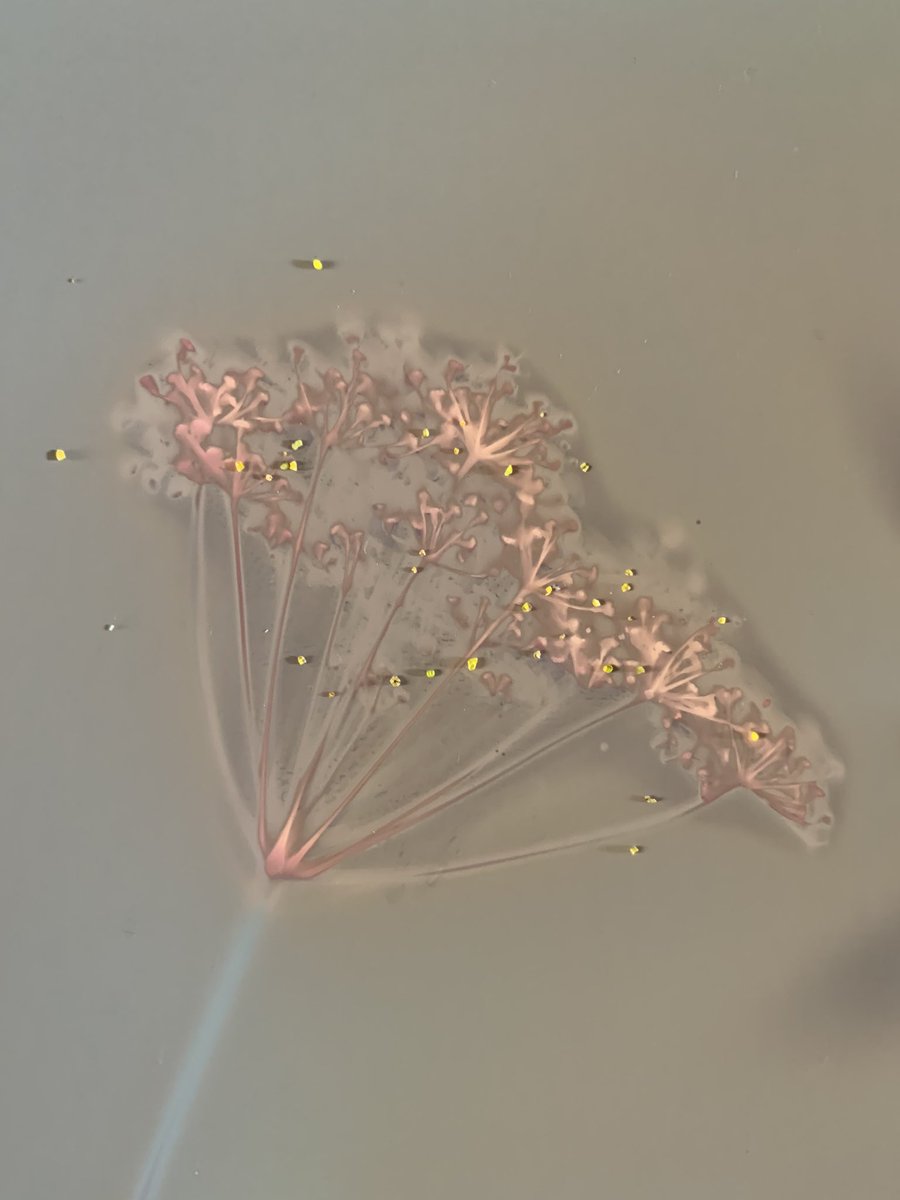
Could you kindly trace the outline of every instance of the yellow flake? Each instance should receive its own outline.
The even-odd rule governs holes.
[[[624,575],[627,577],[634,577],[637,573],[635,569],[629,567],[624,570]]]
[[[297,438],[290,443],[290,447],[292,451],[297,451],[303,447],[304,443],[302,439]]]
[[[591,606],[595,608],[600,608],[605,603],[602,599],[595,597],[591,599]]]
[[[420,548],[418,551],[418,556],[421,557],[426,557],[427,555],[427,550],[424,548]]]
[[[541,659],[543,652],[539,647],[532,652],[532,657],[537,660]]]
[[[645,794],[642,798],[643,802],[654,805],[659,803],[659,797],[651,794]]]
[[[337,693],[332,690],[325,692],[325,698],[332,699],[336,697]]]
[[[430,429],[425,427],[421,432],[421,437],[426,439],[431,436]]]
[[[643,847],[636,845],[632,845],[628,847],[628,852],[631,856],[635,856],[642,852]]]
[[[634,670],[635,675],[641,675],[645,673],[646,669],[643,665],[637,665]]]
[[[723,615],[716,618],[716,623],[719,625],[725,625],[729,623],[729,618]]]
[[[621,585],[620,589],[624,594],[633,590],[633,585],[624,581]]]
[[[453,455],[457,456],[461,454],[461,449],[458,447],[453,447],[452,450]]]
[[[391,687],[395,688],[400,687],[403,681],[400,676],[395,674],[390,677],[388,681]]]
[[[509,477],[513,475],[515,471],[515,467],[512,465],[508,465],[505,469],[503,473],[505,477]]]
[[[295,472],[299,469],[296,460],[291,460],[288,466],[288,470]]]
[[[756,743],[761,739],[762,735],[759,731],[754,729],[750,729],[747,734],[747,739],[752,743]]]
[[[312,261],[313,270],[320,271],[324,269],[324,264],[322,260],[318,258],[313,258]]]
[[[433,679],[437,676],[437,671],[433,668],[427,668],[425,671],[425,677],[429,679]]]
[[[591,469],[591,464],[585,461],[579,462],[579,470],[584,474],[588,473]]]
[[[522,612],[527,613],[531,612],[533,610],[533,606],[530,601],[526,601],[520,606]]]
[[[66,460],[67,456],[66,451],[60,448],[56,448],[47,452],[46,456],[49,461],[54,461],[61,462]]]
[[[479,662],[478,656],[474,656],[467,659],[466,667],[468,671],[473,672],[477,669]]]
[[[602,667],[603,673],[610,674],[614,673],[617,669],[615,665],[611,663],[605,663]]]

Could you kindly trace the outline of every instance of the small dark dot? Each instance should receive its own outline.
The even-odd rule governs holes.
[[[696,525],[701,525],[701,521],[700,519],[696,519]]]

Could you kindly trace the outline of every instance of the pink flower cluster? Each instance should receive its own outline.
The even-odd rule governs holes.
[[[507,704],[546,672],[611,698],[596,718],[641,705],[654,716],[664,755],[695,774],[699,806],[740,788],[755,795],[812,843],[820,841],[831,822],[825,786],[834,762],[822,750],[817,773],[797,748],[794,727],[770,724],[771,701],[751,699],[746,688],[718,682],[736,663],[718,644],[730,619],[710,611],[696,619],[663,610],[644,587],[644,569],[608,549],[592,557],[570,494],[590,485],[589,464],[575,459],[565,438],[573,423],[545,400],[520,398],[517,363],[508,356],[482,378],[453,356],[435,374],[410,352],[377,346],[381,368],[371,366],[368,343],[351,336],[345,367],[314,365],[301,344],[290,346],[290,391],[273,414],[273,382],[260,366],[230,369],[209,379],[190,340],[181,339],[174,369],[162,379],[146,374],[139,384],[174,417],[174,472],[201,488],[220,489],[234,524],[239,601],[243,606],[241,539],[258,533],[287,565],[259,714],[257,840],[270,876],[308,878],[422,823],[494,779],[479,765],[397,802],[396,808],[335,841],[336,830],[395,750],[460,675],[475,673],[496,705]],[[311,694],[310,705],[335,700],[339,716],[309,717],[312,741],[290,801],[273,822],[270,799],[272,733],[283,671],[285,634],[299,580],[330,579],[336,604],[327,642],[318,648],[323,682],[337,660],[347,605],[364,603],[358,573],[366,563],[397,576],[394,598],[378,631],[336,688]],[[414,702],[380,660],[404,619],[423,665],[440,660],[433,687]],[[403,708],[381,745],[349,781],[343,777],[358,744],[389,703],[392,688]],[[244,684],[249,698],[254,689],[244,608],[240,613]],[[456,631],[449,656],[440,657],[448,628]]]

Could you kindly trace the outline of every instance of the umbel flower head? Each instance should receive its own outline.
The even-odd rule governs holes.
[[[566,753],[595,746],[621,722],[643,714],[648,740],[695,782],[652,819],[670,819],[737,791],[753,795],[812,845],[822,841],[831,824],[826,786],[839,770],[810,725],[798,751],[797,734],[722,642],[731,622],[703,596],[690,596],[660,551],[644,556],[585,530],[576,503],[595,478],[571,446],[571,416],[521,382],[522,364],[507,353],[491,361],[430,353],[413,336],[343,335],[325,347],[297,342],[272,356],[233,355],[220,366],[182,337],[168,369],[144,375],[124,425],[141,455],[135,468],[152,490],[192,495],[202,676],[218,741],[241,814],[253,811],[253,838],[269,876],[309,879],[341,864],[400,870],[428,870],[458,870],[590,844],[609,845],[648,827],[625,796],[565,787]]]

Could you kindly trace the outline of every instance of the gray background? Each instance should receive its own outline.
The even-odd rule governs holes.
[[[892,0],[763,0],[365,2],[6,0],[0,48],[3,465],[0,474],[3,646],[0,883],[0,1191],[15,1199],[134,1197],[167,1096],[248,901],[237,881],[194,664],[187,535],[181,521],[121,482],[109,412],[173,330],[207,340],[302,331],[344,314],[421,317],[426,326],[521,347],[575,411],[608,494],[637,519],[681,518],[697,551],[750,621],[751,635],[787,706],[819,715],[848,770],[833,846],[815,857],[732,801],[674,829],[637,860],[589,854],[423,888],[359,896],[316,886],[289,890],[266,925],[167,1165],[144,1197],[510,1198],[896,1197],[900,1084],[900,834],[896,612],[900,611],[900,340],[897,335],[900,16]],[[314,253],[338,258],[341,269],[314,277],[288,265]],[[86,455],[57,469],[42,457],[56,444]]]

